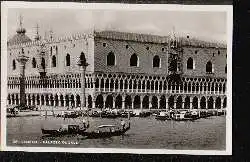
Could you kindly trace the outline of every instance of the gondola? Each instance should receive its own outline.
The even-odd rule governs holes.
[[[85,125],[87,126],[83,125],[83,127],[80,127],[80,125],[67,125],[66,127],[62,127],[58,129],[47,129],[41,128],[42,133],[43,135],[58,136],[78,134],[83,134],[83,132],[84,132],[89,128],[89,124]]]
[[[81,135],[85,137],[87,138],[85,139],[92,139],[103,138],[107,138],[115,136],[120,136],[125,134],[130,128],[130,122],[127,127],[123,128],[117,128],[116,126],[112,125],[103,125],[99,126],[97,130],[90,132],[83,132]],[[110,129],[108,131],[104,131],[101,129],[106,128]]]

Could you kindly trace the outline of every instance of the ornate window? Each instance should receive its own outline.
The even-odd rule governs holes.
[[[206,65],[206,72],[208,73],[212,73],[213,71],[213,66],[211,62],[212,61],[208,61]]]
[[[16,68],[16,64],[15,60],[13,60],[12,65],[12,69],[15,70]]]
[[[35,68],[36,68],[37,65],[36,60],[34,57],[32,60],[32,67]]]
[[[153,67],[160,67],[160,57],[157,55],[153,57]]]
[[[66,56],[66,66],[70,66],[70,55],[68,53]]]
[[[52,67],[56,67],[56,56],[54,54],[52,57]]]
[[[113,52],[109,52],[109,54],[107,56],[107,65],[110,66],[114,66],[115,64],[115,56]]]
[[[139,64],[139,60],[138,57],[135,53],[131,56],[130,61],[130,66],[137,66],[138,68]]]
[[[194,62],[192,58],[190,58],[192,57],[188,58],[187,63],[187,69],[194,69]]]

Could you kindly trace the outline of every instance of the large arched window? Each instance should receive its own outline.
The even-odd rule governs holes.
[[[54,54],[52,57],[52,67],[56,67],[56,56]]]
[[[12,69],[15,70],[16,68],[16,64],[15,60],[13,60],[12,65]]]
[[[42,57],[41,64],[42,69],[45,69],[45,59],[43,58]]]
[[[139,64],[138,56],[134,53],[131,57],[130,60],[130,66],[138,66]]]
[[[85,54],[82,52],[81,51],[80,58],[80,65],[82,66],[86,64],[87,62],[86,61]]]
[[[206,72],[208,73],[212,73],[213,72],[212,67],[213,69],[211,61],[208,61],[206,65]]]
[[[153,67],[160,67],[160,58],[157,54],[155,57],[154,55],[153,62]]]
[[[113,52],[109,52],[109,54],[107,56],[107,65],[110,66],[114,66],[115,64],[115,56]]]
[[[32,60],[32,67],[35,68],[36,68],[37,65],[36,60],[34,57]]]
[[[70,55],[68,53],[66,56],[66,66],[70,66]]]
[[[188,58],[187,63],[187,69],[194,69],[194,62],[192,58],[190,58],[192,57]]]

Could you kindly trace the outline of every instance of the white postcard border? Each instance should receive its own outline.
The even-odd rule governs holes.
[[[144,154],[179,154],[202,155],[232,155],[232,42],[233,20],[233,7],[230,5],[181,5],[159,4],[120,4],[108,3],[104,4],[98,3],[79,3],[57,2],[26,2],[14,1],[12,2],[2,2],[1,9],[1,16],[2,14],[1,22],[3,24],[1,31],[1,99],[1,145],[3,151],[17,151],[40,152],[65,152],[88,153],[121,153]],[[7,22],[8,8],[31,8],[72,9],[99,10],[138,10],[151,11],[155,10],[176,11],[216,11],[227,12],[227,80],[227,100],[228,104],[226,120],[226,150],[221,151],[215,150],[181,150],[159,149],[135,149],[113,148],[68,148],[60,147],[62,148],[54,147],[15,147],[6,145],[6,110],[5,112],[7,93],[7,67]]]

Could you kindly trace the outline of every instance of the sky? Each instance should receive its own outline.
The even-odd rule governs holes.
[[[34,38],[36,31],[36,23],[39,27],[39,32],[41,36],[45,36],[45,32],[52,30],[54,35],[57,36],[69,35],[75,33],[79,33],[88,32],[94,29],[98,31],[111,30],[125,32],[133,32],[166,36],[174,32],[178,35],[199,38],[205,40],[211,40],[219,42],[226,42],[227,37],[226,33],[227,21],[226,12],[221,12],[215,11],[211,12],[207,11],[159,11],[155,10],[145,11],[131,10],[133,11],[111,10],[100,10],[66,9],[31,9],[28,8],[24,9],[8,9],[7,26],[7,30],[8,38],[16,34],[16,30],[19,25],[19,16],[22,15],[23,19],[23,25],[26,30],[26,34],[32,39]]]

